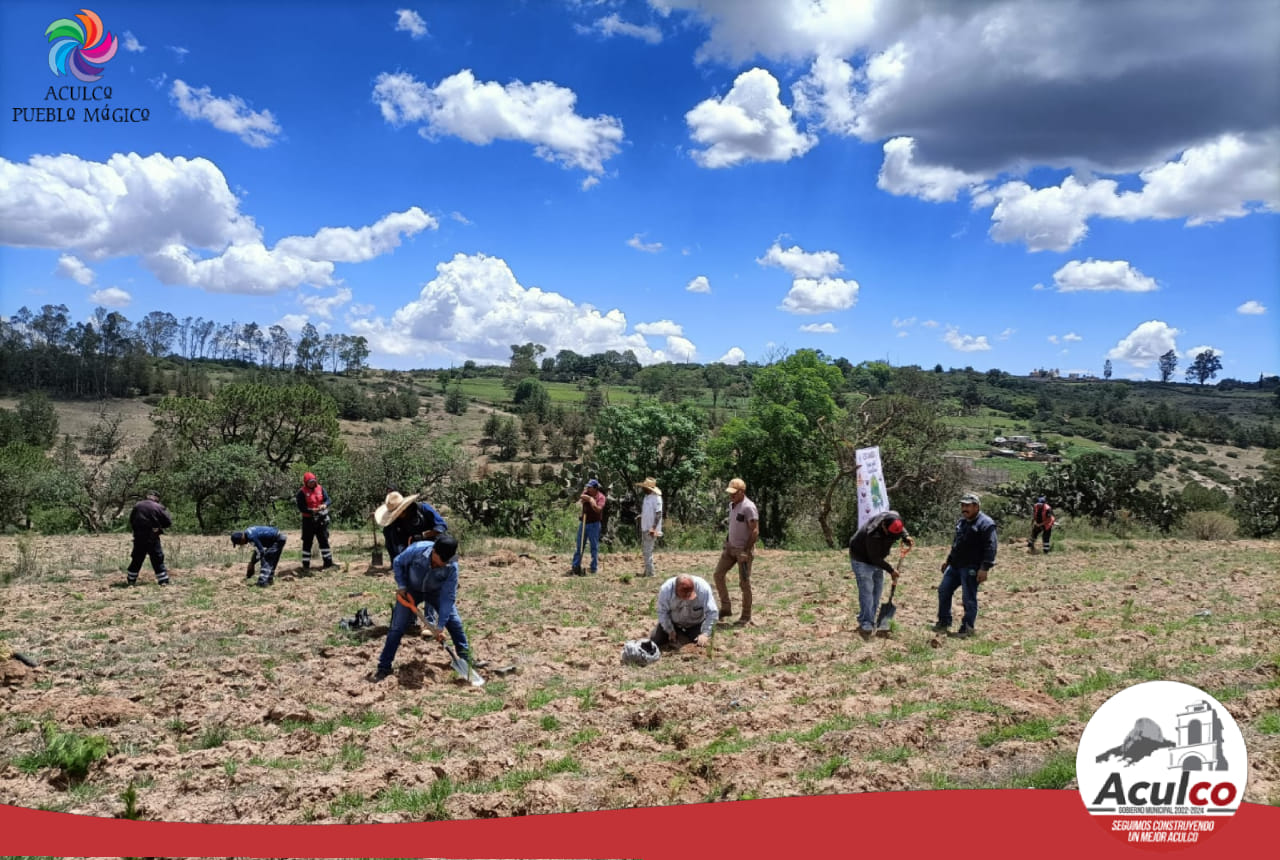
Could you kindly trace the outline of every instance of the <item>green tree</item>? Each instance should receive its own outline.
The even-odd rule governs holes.
[[[536,377],[539,371],[539,357],[546,352],[546,347],[540,344],[528,342],[522,345],[512,344],[508,370],[504,377],[504,383],[508,385],[514,385],[520,380],[530,377]]]
[[[800,350],[756,372],[753,381],[754,392],[746,415],[731,419],[707,445],[713,471],[720,475],[735,475],[747,481],[748,493],[759,507],[761,535],[766,542],[775,543],[783,538],[790,516],[794,490],[824,486],[836,475],[836,465],[820,429],[842,415],[832,395],[844,385],[840,369],[820,359],[814,350]]]
[[[58,434],[59,420],[53,405],[43,391],[29,391],[20,398],[16,411],[17,422],[20,430],[20,440],[43,450],[52,445]]]
[[[1208,349],[1199,353],[1186,371],[1186,378],[1188,382],[1194,380],[1202,385],[1210,379],[1216,378],[1217,374],[1223,367],[1220,359],[1213,350]]]
[[[447,412],[454,415],[461,415],[465,413],[468,406],[468,399],[459,383],[456,383],[449,388],[444,401],[444,407]]]
[[[594,456],[601,469],[622,479],[628,489],[651,475],[664,490],[664,504],[668,514],[675,517],[684,516],[691,506],[690,494],[706,461],[705,444],[706,421],[702,411],[690,403],[675,405],[646,400],[627,406],[610,406],[601,411],[596,420]]]
[[[529,377],[521,381],[516,387],[513,393],[513,402],[519,412],[531,413],[540,421],[546,421],[551,405],[551,399],[545,385],[536,378]]]
[[[502,419],[494,439],[498,449],[498,455],[500,459],[509,461],[514,459],[518,455],[520,438],[520,433],[514,419]]]
[[[1167,383],[1175,371],[1178,363],[1178,357],[1175,350],[1171,349],[1159,357],[1158,365],[1162,383]]]

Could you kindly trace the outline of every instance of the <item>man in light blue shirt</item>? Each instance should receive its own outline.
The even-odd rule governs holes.
[[[648,637],[660,647],[670,642],[679,645],[691,641],[700,646],[705,646],[709,643],[719,612],[714,594],[708,583],[700,577],[685,574],[669,578],[660,588],[657,601],[658,623]]]
[[[393,563],[393,570],[399,596],[410,597],[417,605],[434,610],[437,627],[434,637],[442,643],[446,628],[460,657],[475,667],[483,664],[473,661],[461,619],[455,606],[459,574],[456,559],[457,539],[446,533],[435,540],[415,542],[397,555]],[[393,609],[391,623],[373,680],[379,682],[392,673],[392,664],[403,635],[416,616],[411,610],[397,601]]]

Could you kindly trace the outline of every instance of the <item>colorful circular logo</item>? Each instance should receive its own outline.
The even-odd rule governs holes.
[[[81,9],[82,14],[74,16],[78,21],[67,18],[55,20],[46,30],[46,36],[52,44],[49,53],[49,65],[54,74],[60,76],[71,75],[84,82],[98,81],[102,76],[101,66],[114,57],[118,48],[118,42],[112,34],[105,31],[101,20],[97,14],[87,9]]]
[[[1120,840],[1139,847],[1158,849],[1179,848],[1205,841],[1235,813],[1243,799],[1248,769],[1244,739],[1232,716],[1220,702],[1198,688],[1178,682],[1154,681],[1134,685],[1110,698],[1093,715],[1082,734],[1077,753],[1077,778],[1081,797],[1089,814]]]

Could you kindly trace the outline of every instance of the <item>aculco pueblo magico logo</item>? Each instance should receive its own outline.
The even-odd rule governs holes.
[[[118,41],[110,32],[106,32],[99,16],[91,10],[83,9],[74,18],[61,18],[51,23],[45,33],[51,44],[48,60],[52,72],[58,76],[71,75],[83,82],[95,82],[103,76],[101,66],[114,57],[119,45]]]
[[[1201,841],[1216,831],[1222,819],[1234,815],[1243,799],[1248,773],[1247,756],[1242,736],[1231,714],[1220,702],[1196,687],[1176,682],[1155,681],[1139,684],[1117,693],[1096,711],[1082,734],[1077,753],[1077,777],[1080,794],[1088,813],[1117,837],[1141,847],[1160,848],[1183,846]]]

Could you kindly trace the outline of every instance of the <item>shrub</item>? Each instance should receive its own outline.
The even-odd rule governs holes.
[[[1227,540],[1236,537],[1236,522],[1228,515],[1219,511],[1199,510],[1188,513],[1184,519],[1184,527],[1188,535],[1200,540]]]
[[[18,768],[27,773],[33,773],[45,767],[57,767],[70,781],[78,781],[83,779],[94,762],[106,756],[109,746],[107,739],[97,735],[79,735],[73,732],[62,732],[51,720],[42,726],[44,749],[21,757],[17,762]]]

